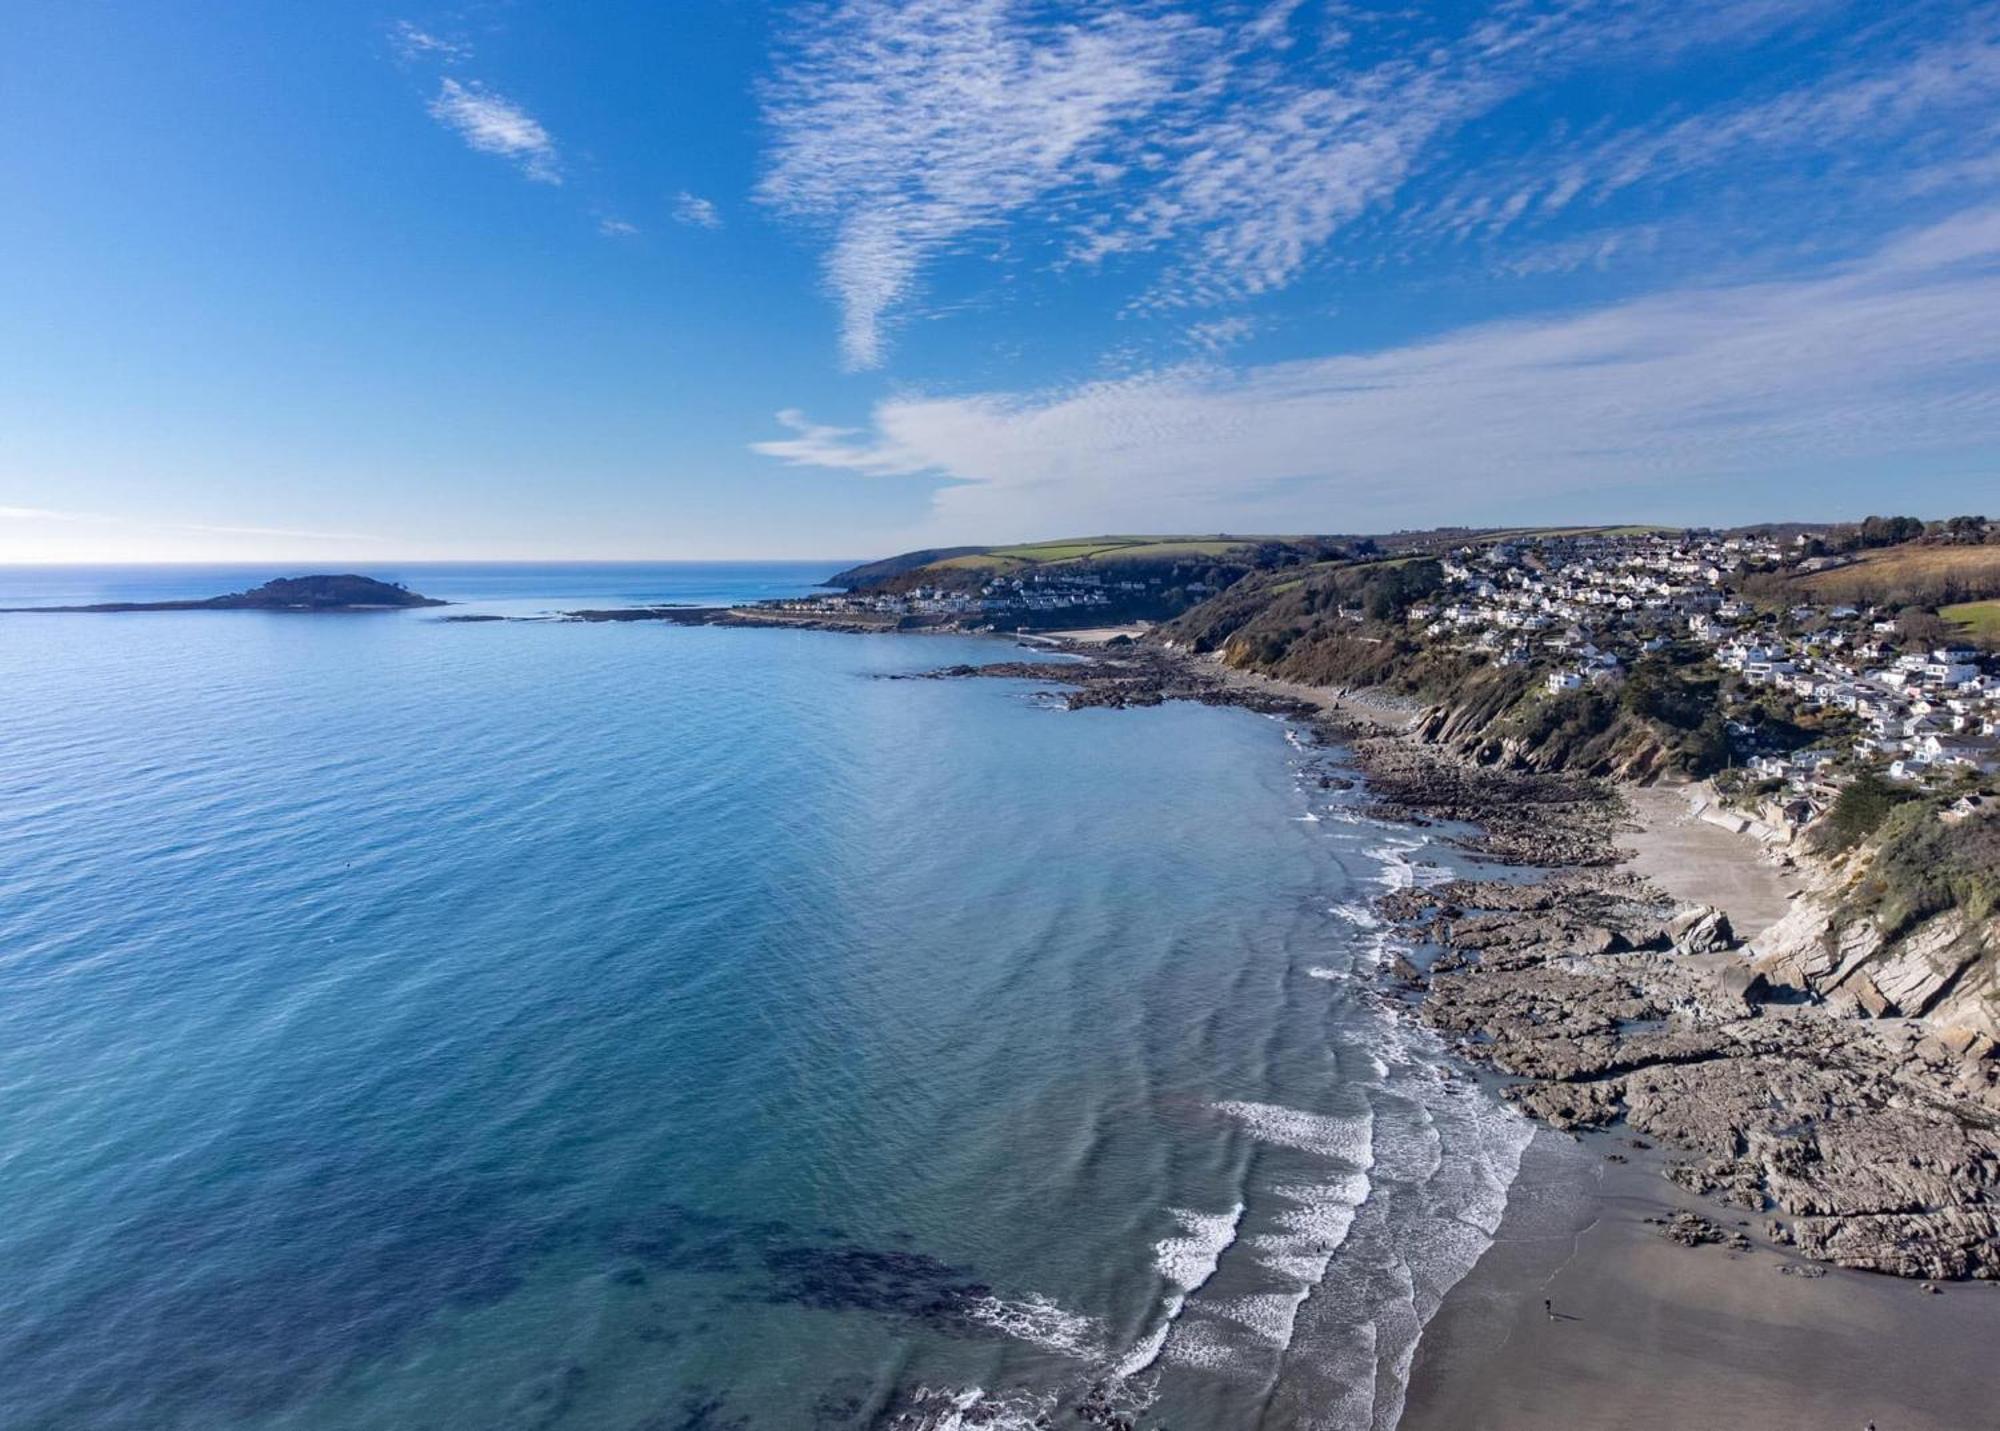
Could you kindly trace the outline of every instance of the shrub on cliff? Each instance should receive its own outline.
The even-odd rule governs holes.
[[[1924,919],[1956,908],[1971,926],[2000,910],[2000,818],[1990,816],[1949,824],[1939,821],[1934,801],[1907,799],[1887,814],[1879,828],[1878,845],[1865,876],[1849,900],[1851,912],[1872,914],[1880,930],[1892,939]]]
[[[1915,799],[1913,792],[1894,785],[1875,772],[1866,772],[1843,789],[1826,817],[1813,832],[1812,844],[1819,853],[1837,854],[1854,848],[1872,837],[1897,807]]]

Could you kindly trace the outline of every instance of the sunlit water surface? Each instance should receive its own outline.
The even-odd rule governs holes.
[[[1365,816],[1279,721],[1196,706],[1062,713],[1022,682],[883,679],[1016,654],[1005,641],[543,622],[453,623],[427,611],[337,616],[208,613],[0,616],[0,1421],[11,1428],[799,1428],[931,1423],[1016,1425],[1095,1384],[1146,1424],[1201,1428],[1392,1425],[1420,1321],[1487,1242],[1527,1135],[1368,991],[1387,939],[1367,905],[1383,888],[1440,874],[1449,857]],[[473,611],[526,615],[575,604],[731,600],[810,589],[824,567],[414,568],[390,573]],[[212,595],[274,573],[0,571],[0,605]]]

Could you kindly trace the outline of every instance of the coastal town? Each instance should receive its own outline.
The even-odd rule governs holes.
[[[994,578],[970,590],[940,583],[899,592],[851,593],[766,603],[770,608],[815,616],[831,614],[884,618],[931,618],[965,622],[1021,620],[1056,613],[1104,611],[1122,598],[1140,597],[1161,584],[1161,579],[1108,578],[1094,571],[1036,572],[1023,576]],[[1197,581],[1192,587],[1197,596],[1208,588]]]
[[[1824,814],[1843,787],[1866,771],[1912,785],[1971,784],[2000,770],[2000,676],[1990,655],[1947,633],[1929,613],[1838,600],[1774,602],[1754,598],[1758,578],[1836,569],[1826,557],[1807,555],[1812,540],[1693,533],[1555,536],[1459,547],[1439,561],[1443,591],[1408,608],[1405,620],[1421,639],[1485,656],[1498,666],[1534,665],[1549,696],[1594,687],[1616,687],[1647,657],[1712,669],[1724,709],[1733,767],[1716,781],[1747,810],[1753,834],[1787,835]]]

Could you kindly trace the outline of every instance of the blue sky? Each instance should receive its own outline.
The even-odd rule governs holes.
[[[1509,0],[1478,4],[969,0],[452,5],[26,3],[11,10],[0,98],[0,561],[863,555],[923,544],[1113,530],[1340,531],[1550,519],[1708,522],[2000,508],[2000,6],[1754,0]]]

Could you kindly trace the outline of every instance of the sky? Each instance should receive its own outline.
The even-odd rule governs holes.
[[[921,546],[1109,532],[1369,532],[1446,524],[1655,521],[1687,525],[2000,511],[2000,5],[1809,0],[1076,0],[608,0],[586,7],[517,0],[446,5],[14,0],[0,57],[0,562],[861,557]]]

